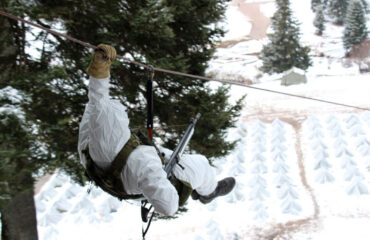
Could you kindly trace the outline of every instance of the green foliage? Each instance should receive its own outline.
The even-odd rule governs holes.
[[[367,30],[365,14],[365,9],[361,1],[356,0],[351,2],[348,9],[343,38],[343,41],[344,47],[347,53],[348,54],[351,48],[355,45],[360,43],[366,39],[367,37]]]
[[[314,21],[314,23],[313,23],[316,28],[317,29],[316,34],[320,36],[322,35],[325,28],[325,18],[324,14],[323,7],[322,5],[318,5],[316,8],[316,13]]]
[[[235,144],[234,142],[227,142],[225,141],[227,130],[235,125],[235,120],[239,115],[242,105],[243,98],[238,100],[238,101],[234,106],[230,106],[227,101],[229,88],[219,87],[216,92],[212,92],[210,88],[198,89],[200,88],[193,88],[189,90],[188,94],[180,97],[182,99],[170,99],[158,97],[157,101],[164,103],[168,101],[181,101],[189,103],[185,105],[173,104],[169,104],[167,108],[163,109],[158,109],[162,122],[166,122],[170,125],[180,124],[185,126],[180,128],[165,128],[168,130],[163,134],[162,138],[167,140],[166,146],[170,148],[174,148],[179,140],[180,136],[176,138],[172,138],[166,139],[166,135],[177,135],[185,130],[190,119],[195,116],[199,111],[202,115],[197,124],[195,132],[190,143],[190,148],[199,153],[213,157],[218,157],[223,156],[233,149]],[[181,113],[179,114],[170,114],[172,113]]]
[[[327,8],[329,4],[330,0],[321,0],[321,2],[323,6],[324,9],[328,9]]]
[[[41,0],[28,2],[12,0],[7,2],[5,10],[21,17],[26,17],[46,27],[63,28],[68,35],[93,44],[106,43],[115,46],[119,55],[128,56],[135,60],[147,63],[158,67],[195,74],[203,75],[214,50],[214,45],[224,32],[214,24],[223,18],[226,0],[186,0],[182,1],[168,0],[161,1],[149,0],[108,1],[74,0]],[[24,92],[30,99],[21,105],[28,122],[32,123],[37,130],[37,137],[42,144],[48,160],[43,162],[46,169],[61,168],[82,184],[85,180],[77,152],[78,129],[87,99],[87,75],[83,72],[90,60],[91,50],[60,37],[52,37],[43,31],[33,33],[35,38],[43,41],[43,45],[39,50],[41,57],[27,56],[24,46],[33,44],[25,40],[25,32],[30,32],[28,27],[10,20],[6,40],[0,37],[0,46],[15,46],[14,50],[7,60],[0,58],[1,63],[8,63],[9,75],[1,79],[1,87],[9,85]],[[156,73],[154,85],[154,105],[155,123],[162,129],[155,132],[160,137],[166,129],[165,145],[173,147],[185,128],[170,127],[174,125],[187,125],[189,120],[197,112],[203,113],[190,147],[210,157],[222,156],[232,149],[235,143],[225,141],[227,129],[233,126],[241,108],[241,100],[233,105],[228,105],[228,90],[224,88],[213,91],[209,89],[204,81],[187,79],[167,74]],[[127,107],[132,127],[145,126],[146,118],[145,85],[146,73],[142,68],[132,64],[118,62],[113,65],[111,81],[113,97],[119,99]]]
[[[0,194],[0,213],[7,204],[16,193],[33,187],[33,181],[31,177],[32,172],[36,170],[38,166],[36,159],[32,159],[30,151],[31,145],[31,138],[26,129],[23,129],[24,125],[16,116],[2,113],[0,115]]]
[[[369,4],[367,0],[361,0],[361,4],[362,3],[366,14],[368,14],[370,11]]]
[[[328,11],[330,16],[334,18],[334,22],[337,24],[341,25],[344,23],[346,15],[347,9],[349,2],[349,0],[329,0]]]
[[[295,67],[306,70],[312,63],[308,54],[310,50],[309,47],[301,47],[299,41],[299,29],[297,21],[293,19],[292,13],[289,0],[276,0],[277,10],[273,16],[271,22],[274,33],[268,35],[270,42],[266,45],[263,48],[260,58],[263,62],[262,71],[266,73],[280,73]]]
[[[322,0],[311,0],[311,8],[313,12],[317,12],[316,11],[317,6],[322,5]]]
[[[26,115],[22,108],[22,104],[29,101],[28,97],[22,92],[9,87],[0,90],[0,160],[0,212],[18,193],[29,190],[33,190],[34,176],[40,173],[44,173],[50,170],[48,164],[50,157],[45,150],[45,146],[41,142],[42,139],[37,130],[32,122],[26,119]]]

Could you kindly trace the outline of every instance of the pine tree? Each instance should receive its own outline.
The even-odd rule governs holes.
[[[10,111],[1,111],[0,116],[0,184],[0,208],[2,225],[1,238],[5,240],[20,239],[24,239],[37,240],[37,235],[36,212],[34,200],[33,185],[34,182],[32,174],[40,167],[40,154],[33,156],[36,153],[31,153],[32,149],[36,147],[35,144],[36,136],[29,132],[30,127],[26,129],[27,124],[15,114]],[[2,106],[10,100],[2,97],[1,102]],[[22,211],[18,211],[21,207]]]
[[[370,11],[369,4],[367,0],[361,0],[362,3],[366,14],[368,14]]]
[[[343,38],[343,42],[347,55],[348,55],[350,51],[353,46],[360,43],[367,38],[367,28],[366,24],[365,11],[362,2],[357,0],[355,0],[350,3],[348,10],[344,33]]]
[[[316,13],[313,25],[317,28],[316,34],[320,36],[322,35],[325,28],[325,18],[324,14],[323,7],[321,4],[316,7]]]
[[[0,188],[0,209],[2,226],[1,235],[2,240],[24,239],[31,240],[37,240],[38,236],[37,232],[36,215],[33,190],[34,175],[39,172],[47,169],[41,167],[46,161],[47,157],[39,147],[37,143],[39,139],[33,131],[33,124],[25,119],[25,114],[22,107],[26,100],[26,96],[20,96],[23,95],[7,85],[11,79],[17,79],[17,72],[22,72],[26,67],[26,58],[22,51],[25,45],[24,26],[6,18],[0,17],[0,93]],[[1,3],[0,8],[1,10],[4,3]],[[17,10],[22,12],[22,7]]]
[[[107,42],[119,48],[118,53],[122,55],[136,56],[136,60],[145,62],[158,67],[195,74],[203,75],[214,50],[213,47],[216,39],[223,35],[223,31],[216,27],[210,27],[212,23],[220,20],[222,14],[225,10],[225,0],[209,1],[204,0],[200,1],[191,0],[181,1],[168,0],[159,2],[155,0],[137,1],[128,1],[123,5],[127,12],[121,13],[121,1],[111,1],[107,3],[85,3],[77,0],[72,3],[76,8],[75,13],[71,12],[71,1],[45,2],[44,6],[48,11],[48,20],[63,19],[69,34],[85,41]],[[197,151],[210,157],[221,156],[233,148],[234,144],[225,141],[226,129],[232,126],[235,118],[241,106],[240,102],[233,106],[228,106],[227,99],[228,89],[221,88],[217,91],[212,91],[206,86],[204,81],[187,79],[182,77],[159,73],[156,73],[154,95],[155,118],[160,126],[165,127],[166,131],[157,131],[163,136],[167,147],[173,148],[185,128],[170,128],[171,125],[185,125],[198,111],[203,113],[191,142],[191,147]],[[133,127],[144,126],[146,121],[145,106],[141,100],[144,92],[145,80],[145,72],[140,67],[130,64],[115,66],[112,72],[112,82],[115,86],[114,94],[123,100],[129,111],[130,122]],[[86,67],[90,53],[86,51],[81,51],[81,47],[70,48],[71,43],[60,42],[56,46],[68,60],[72,60],[74,68],[68,68],[72,72],[77,72]],[[73,76],[78,79],[82,76]],[[207,137],[212,134],[212,138]]]
[[[311,8],[313,12],[317,12],[316,11],[317,6],[322,5],[322,0],[311,0]]]
[[[330,0],[311,0],[311,8],[314,13],[316,11],[315,7],[316,9],[317,5],[322,5],[323,9],[326,10],[329,4]]]
[[[322,0],[322,4],[324,9],[328,9],[327,8],[329,4],[329,1],[331,0]]]
[[[346,16],[347,9],[349,1],[350,0],[329,0],[328,11],[330,16],[334,18],[334,22],[337,24],[341,25],[344,23]]]
[[[164,1],[149,0],[107,1],[73,0],[47,1],[49,0],[27,1],[8,0],[1,3],[0,8],[8,12],[33,21],[46,27],[61,26],[67,34],[93,44],[106,43],[115,46],[119,55],[130,56],[134,59],[158,67],[200,75],[204,75],[207,64],[213,54],[215,42],[225,33],[215,23],[221,19],[225,11],[225,0],[210,1],[206,0]],[[10,206],[21,188],[33,191],[32,184],[35,174],[59,168],[65,171],[81,184],[86,180],[76,151],[79,125],[87,99],[87,87],[84,81],[88,78],[84,72],[90,60],[91,50],[57,36],[52,37],[44,31],[37,32],[35,37],[43,40],[43,45],[39,52],[41,56],[39,59],[27,55],[25,46],[33,44],[26,42],[25,35],[31,31],[26,25],[1,17],[0,22],[0,67],[0,89],[10,86],[26,95],[28,99],[20,104],[27,124],[19,122],[26,129],[32,126],[32,131],[26,131],[22,134],[6,134],[15,143],[33,144],[30,139],[36,138],[42,149],[36,146],[28,148],[20,144],[14,144],[14,152],[33,163],[24,167],[31,177],[26,186],[19,182],[12,186],[14,194],[4,206]],[[191,142],[190,148],[211,158],[224,155],[234,147],[235,143],[226,141],[225,136],[229,127],[233,127],[242,107],[242,99],[232,106],[228,102],[229,94],[228,88],[223,87],[212,91],[203,80],[194,80],[162,73],[156,73],[154,86],[154,97],[155,121],[159,128],[156,136],[162,136],[167,147],[174,147],[190,119],[198,112],[203,113]],[[127,106],[131,127],[145,126],[146,118],[145,87],[146,72],[142,68],[132,64],[116,62],[112,69],[113,96]],[[6,173],[10,176],[15,173],[17,168],[7,163],[15,163],[15,158],[2,163],[1,168],[14,169]],[[12,179],[4,176],[0,181],[7,183]],[[12,119],[4,128],[14,125],[16,120]],[[186,125],[182,127],[171,127],[174,125]],[[23,153],[21,149],[30,150]],[[14,237],[10,240],[24,238]],[[8,222],[2,226],[10,226]]]
[[[305,70],[312,64],[308,54],[310,50],[309,47],[301,47],[299,41],[299,29],[297,21],[293,19],[292,13],[289,0],[276,0],[277,10],[272,18],[272,22],[271,22],[274,33],[268,35],[270,42],[266,45],[263,48],[260,58],[263,62],[262,71],[266,73],[280,73],[294,67],[300,68]]]

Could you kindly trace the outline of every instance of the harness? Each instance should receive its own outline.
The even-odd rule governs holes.
[[[135,199],[142,198],[144,195],[129,195],[125,190],[121,179],[121,175],[122,171],[126,164],[128,157],[133,150],[138,146],[142,144],[139,138],[136,134],[131,134],[131,137],[122,149],[118,154],[111,164],[108,169],[104,170],[97,166],[91,157],[89,153],[89,147],[82,151],[86,158],[86,165],[85,172],[86,176],[103,190],[112,196],[116,197],[120,200],[127,199]]]
[[[85,172],[86,176],[104,191],[120,200],[135,199],[145,198],[142,194],[138,195],[130,195],[125,191],[121,176],[123,170],[127,162],[128,157],[134,149],[140,145],[148,145],[152,146],[156,149],[157,153],[161,160],[163,165],[165,164],[162,154],[152,141],[153,119],[153,91],[152,82],[154,75],[154,71],[153,66],[149,68],[147,82],[147,93],[146,95],[148,108],[147,117],[148,138],[140,131],[131,131],[131,135],[130,138],[118,154],[111,164],[108,169],[104,170],[95,164],[89,153],[89,147],[82,151],[86,158],[86,165]],[[198,113],[196,120],[193,121],[186,131],[185,135],[180,142],[181,147],[177,147],[171,157],[167,166],[164,167],[168,178],[176,190],[179,196],[179,206],[183,206],[193,191],[192,187],[189,183],[176,178],[171,172],[174,165],[176,163],[180,160],[179,155],[181,155],[191,137],[196,121],[199,117]],[[149,220],[148,216],[154,206],[146,207],[150,203],[146,200],[142,200],[141,215],[143,223],[148,223],[146,229],[143,228],[142,233],[143,240],[149,228],[155,212],[153,211]]]
[[[164,160],[158,148],[152,143],[144,135],[141,131],[133,131],[130,138],[119,153],[111,164],[108,169],[104,170],[97,166],[91,157],[88,148],[82,151],[86,158],[86,167],[85,172],[88,178],[92,181],[103,190],[109,194],[121,200],[135,199],[139,199],[145,197],[142,195],[130,195],[125,191],[121,177],[122,171],[126,164],[128,158],[131,153],[137,146],[142,145],[149,145],[155,147],[158,155],[161,159],[163,165],[164,164]],[[190,184],[184,181],[178,179],[174,177],[171,177],[170,181],[177,191],[179,195],[179,206],[183,206],[189,197],[192,191],[192,188]]]

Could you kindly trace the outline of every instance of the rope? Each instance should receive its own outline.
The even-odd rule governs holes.
[[[158,130],[171,129],[176,129],[174,128],[183,129],[185,128],[189,125],[187,124],[178,124],[180,125],[175,125],[159,126],[154,127],[152,128]],[[132,128],[131,129],[131,130],[136,131],[143,129],[140,127],[134,127]]]
[[[98,47],[96,46],[91,44],[72,37],[68,35],[52,30],[46,27],[40,25],[21,18],[13,15],[4,11],[0,10],[0,15],[10,18],[14,20],[22,22],[35,27],[46,31],[54,35],[63,37],[69,40],[77,43],[83,46],[90,48],[96,49]],[[119,55],[117,55],[117,58],[133,63],[133,64],[141,66],[147,69],[151,69],[151,67],[144,64]]]
[[[155,212],[153,211],[148,221],[146,228],[144,230],[144,226],[142,226],[142,236],[143,238],[141,239],[145,240],[145,237],[147,233],[148,232],[152,222],[153,218],[155,214]],[[148,215],[153,208],[153,205],[151,205],[148,210]],[[142,206],[142,207],[146,207],[144,206],[146,205]],[[144,225],[144,222],[143,223]]]
[[[314,101],[335,105],[345,107],[357,109],[361,110],[370,111],[370,108],[360,107],[341,103],[320,99],[309,97],[293,94],[272,90],[250,86],[245,83],[243,83],[231,80],[222,79],[218,79],[202,76],[185,73],[166,69],[154,67],[141,63],[119,55],[117,55],[117,59],[118,58],[131,63],[142,67],[146,69],[185,77],[189,78],[205,80],[206,81],[210,81],[221,82],[219,83],[234,85],[267,92],[293,97]],[[69,36],[67,35],[50,29],[26,20],[0,10],[0,15],[10,18],[14,20],[22,22],[41,29],[46,31],[54,35],[60,36],[72,41],[80,44],[86,47],[96,49],[97,46],[88,43]]]

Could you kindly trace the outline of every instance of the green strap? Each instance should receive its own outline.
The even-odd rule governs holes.
[[[107,174],[111,174],[115,176],[119,175],[122,171],[123,167],[126,165],[127,161],[128,158],[131,153],[137,146],[141,145],[141,143],[139,139],[135,134],[131,134],[131,136],[123,148],[118,154],[107,171]]]
[[[81,152],[86,155],[86,172],[89,178],[93,181],[103,190],[111,195],[116,197],[121,200],[124,199],[135,199],[143,197],[143,195],[129,195],[125,190],[123,184],[121,180],[121,173],[127,162],[127,159],[134,149],[140,145],[150,145],[155,147],[160,158],[164,162],[161,154],[158,148],[145,137],[145,135],[140,132],[135,132],[137,133],[132,133],[130,138],[122,149],[117,155],[107,170],[104,170],[98,167],[90,156],[88,147]],[[192,192],[192,188],[190,184],[184,181],[177,179],[173,177],[170,181],[175,187],[179,195],[179,204],[180,206],[184,205],[187,200]]]
[[[179,206],[181,206],[185,205],[186,202],[190,196],[193,190],[191,185],[187,182],[176,178],[175,177],[171,177],[170,181],[175,188],[179,196]]]
[[[160,158],[163,166],[165,165],[166,161],[164,159],[162,154],[159,149],[154,142],[153,142],[146,137],[143,133],[141,128],[138,128],[134,130],[131,130],[133,134],[134,134],[138,137],[142,144],[152,146],[154,147],[157,153],[157,154]]]
[[[131,195],[127,194],[125,190],[120,176],[123,169],[127,162],[128,157],[135,148],[141,144],[140,140],[138,138],[135,134],[131,134],[131,137],[116,157],[109,168],[106,171],[98,167],[90,156],[88,147],[81,152],[86,155],[86,173],[89,178],[93,181],[103,190],[111,195],[116,197],[121,200],[124,199],[135,199],[143,197],[142,195]]]

